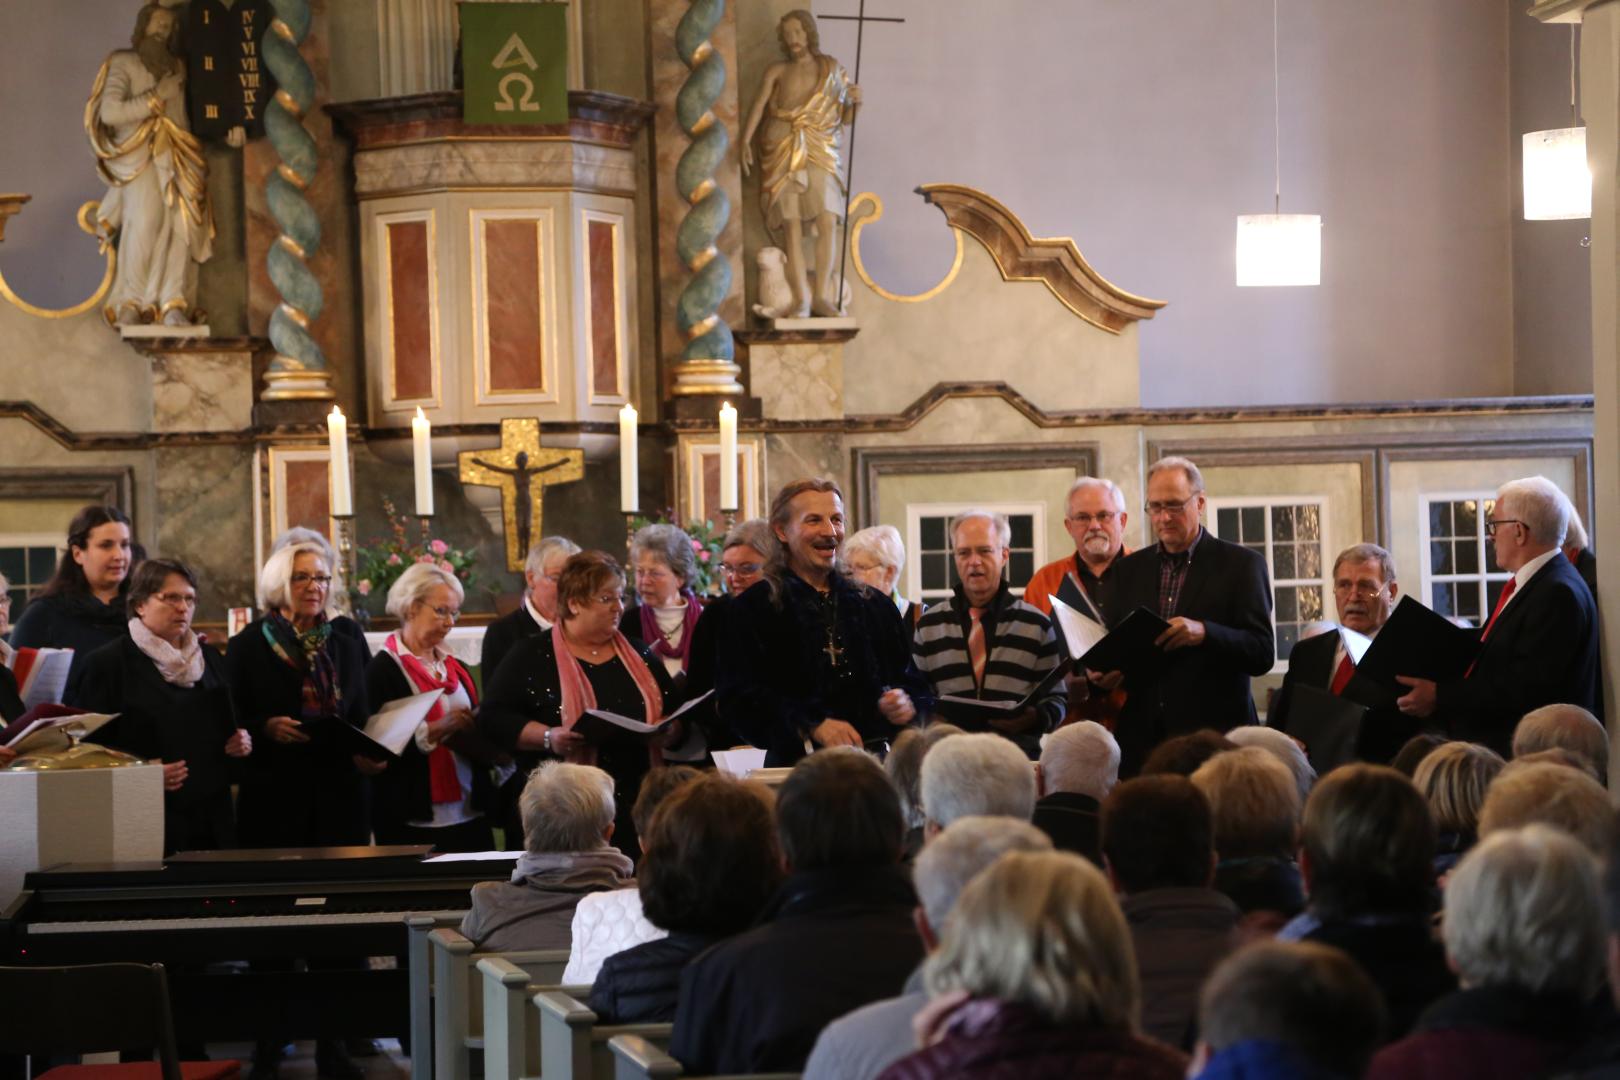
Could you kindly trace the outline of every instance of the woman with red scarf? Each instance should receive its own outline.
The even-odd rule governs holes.
[[[647,645],[676,685],[681,685],[688,670],[693,633],[701,611],[701,603],[690,584],[697,576],[697,554],[701,547],[683,530],[671,524],[653,524],[638,530],[632,539],[631,560],[634,569],[637,601],[625,610],[618,626],[626,638]]]
[[[547,756],[600,767],[614,777],[616,817],[612,844],[634,859],[640,854],[630,812],[647,770],[661,761],[661,745],[679,739],[678,722],[664,738],[652,742],[626,733],[591,743],[573,729],[585,710],[598,709],[648,723],[657,723],[670,707],[665,698],[673,689],[666,667],[619,630],[626,579],[617,561],[602,552],[585,551],[568,559],[557,582],[557,622],[551,631],[516,643],[495,673],[477,717],[478,728],[496,747],[514,754],[520,769],[512,781],[521,785],[535,766]],[[522,837],[521,825],[509,821],[507,836]]]
[[[430,844],[442,852],[488,851],[495,846],[489,812],[495,792],[489,773],[490,757],[468,741],[477,737],[472,722],[478,699],[473,680],[463,665],[441,646],[458,619],[465,591],[455,575],[429,562],[418,562],[407,569],[388,591],[387,611],[399,619],[399,626],[369,663],[366,674],[367,696],[374,713],[388,702],[437,689],[443,692],[397,762],[373,781],[373,830],[379,844]]]

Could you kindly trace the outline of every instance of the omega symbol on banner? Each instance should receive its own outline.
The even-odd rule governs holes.
[[[513,71],[502,77],[498,85],[499,100],[492,107],[499,112],[512,112],[515,106],[522,112],[536,112],[540,110],[540,104],[534,100],[535,86],[530,76],[520,71]],[[517,33],[513,33],[492,62],[492,68],[499,71],[515,67],[527,67],[530,72],[537,70],[539,66]],[[514,102],[514,86],[521,88],[521,101]]]

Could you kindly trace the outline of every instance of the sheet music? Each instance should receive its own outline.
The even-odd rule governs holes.
[[[1106,636],[1108,631],[1102,624],[1077,611],[1054,595],[1051,599],[1054,615],[1059,626],[1070,658],[1078,659],[1083,656]]]
[[[1359,666],[1365,653],[1372,643],[1373,638],[1340,625],[1339,631],[1346,650],[1350,656],[1353,664]]]
[[[517,859],[523,852],[515,851],[496,851],[449,853],[433,856],[423,860],[424,864],[506,860],[512,861]]]
[[[41,648],[32,650],[18,649],[18,662],[23,662],[29,652],[33,653],[31,665],[27,669],[20,692],[25,708],[31,709],[43,704],[59,704],[62,700],[74,653],[72,649]]]
[[[363,730],[365,734],[397,756],[402,754],[413,738],[419,726],[425,722],[433,706],[443,694],[443,689],[436,689],[388,702],[380,711],[368,720]]]
[[[716,765],[722,772],[740,779],[746,778],[753,770],[763,768],[767,750],[745,747],[737,749],[711,752]]]

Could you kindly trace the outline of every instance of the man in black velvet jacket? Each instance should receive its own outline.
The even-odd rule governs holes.
[[[1109,579],[1104,607],[1113,626],[1142,606],[1171,622],[1155,644],[1164,652],[1148,670],[1122,673],[1129,697],[1114,731],[1122,752],[1121,777],[1136,775],[1151,749],[1166,738],[1209,727],[1222,732],[1257,721],[1249,677],[1267,673],[1275,663],[1270,586],[1264,558],[1252,550],[1210,535],[1199,522],[1205,503],[1203,478],[1196,465],[1183,457],[1166,457],[1154,462],[1147,474],[1147,515],[1159,542],[1121,559]],[[1109,690],[1119,684],[1119,673],[1106,673],[1098,682]]]
[[[890,740],[932,701],[927,683],[913,663],[904,625],[892,601],[838,573],[834,568],[845,533],[842,492],[829,480],[800,480],[787,485],[774,499],[770,516],[776,551],[768,553],[767,577],[734,601],[725,629],[717,684],[720,711],[752,745],[767,750],[767,766],[790,766],[814,748]]]

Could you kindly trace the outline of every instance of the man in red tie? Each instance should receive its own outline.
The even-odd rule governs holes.
[[[1596,609],[1591,592],[1561,552],[1568,524],[1568,503],[1557,487],[1541,476],[1512,481],[1501,486],[1485,529],[1493,539],[1496,568],[1512,573],[1481,633],[1481,650],[1465,678],[1441,683],[1403,676],[1397,680],[1411,689],[1396,702],[1404,714],[1438,720],[1454,738],[1482,743],[1510,757],[1513,728],[1524,714],[1545,704],[1577,704],[1603,718],[1598,662]]]
[[[1335,630],[1296,643],[1288,658],[1289,669],[1267,716],[1268,725],[1287,732],[1297,686],[1320,687],[1369,707],[1356,748],[1356,756],[1365,761],[1388,762],[1416,729],[1415,722],[1395,709],[1392,696],[1367,682],[1355,680],[1355,664],[1346,647],[1343,634]],[[1340,626],[1370,637],[1375,637],[1393,610],[1400,592],[1392,554],[1379,545],[1364,542],[1346,549],[1338,555],[1333,568],[1334,597]]]

